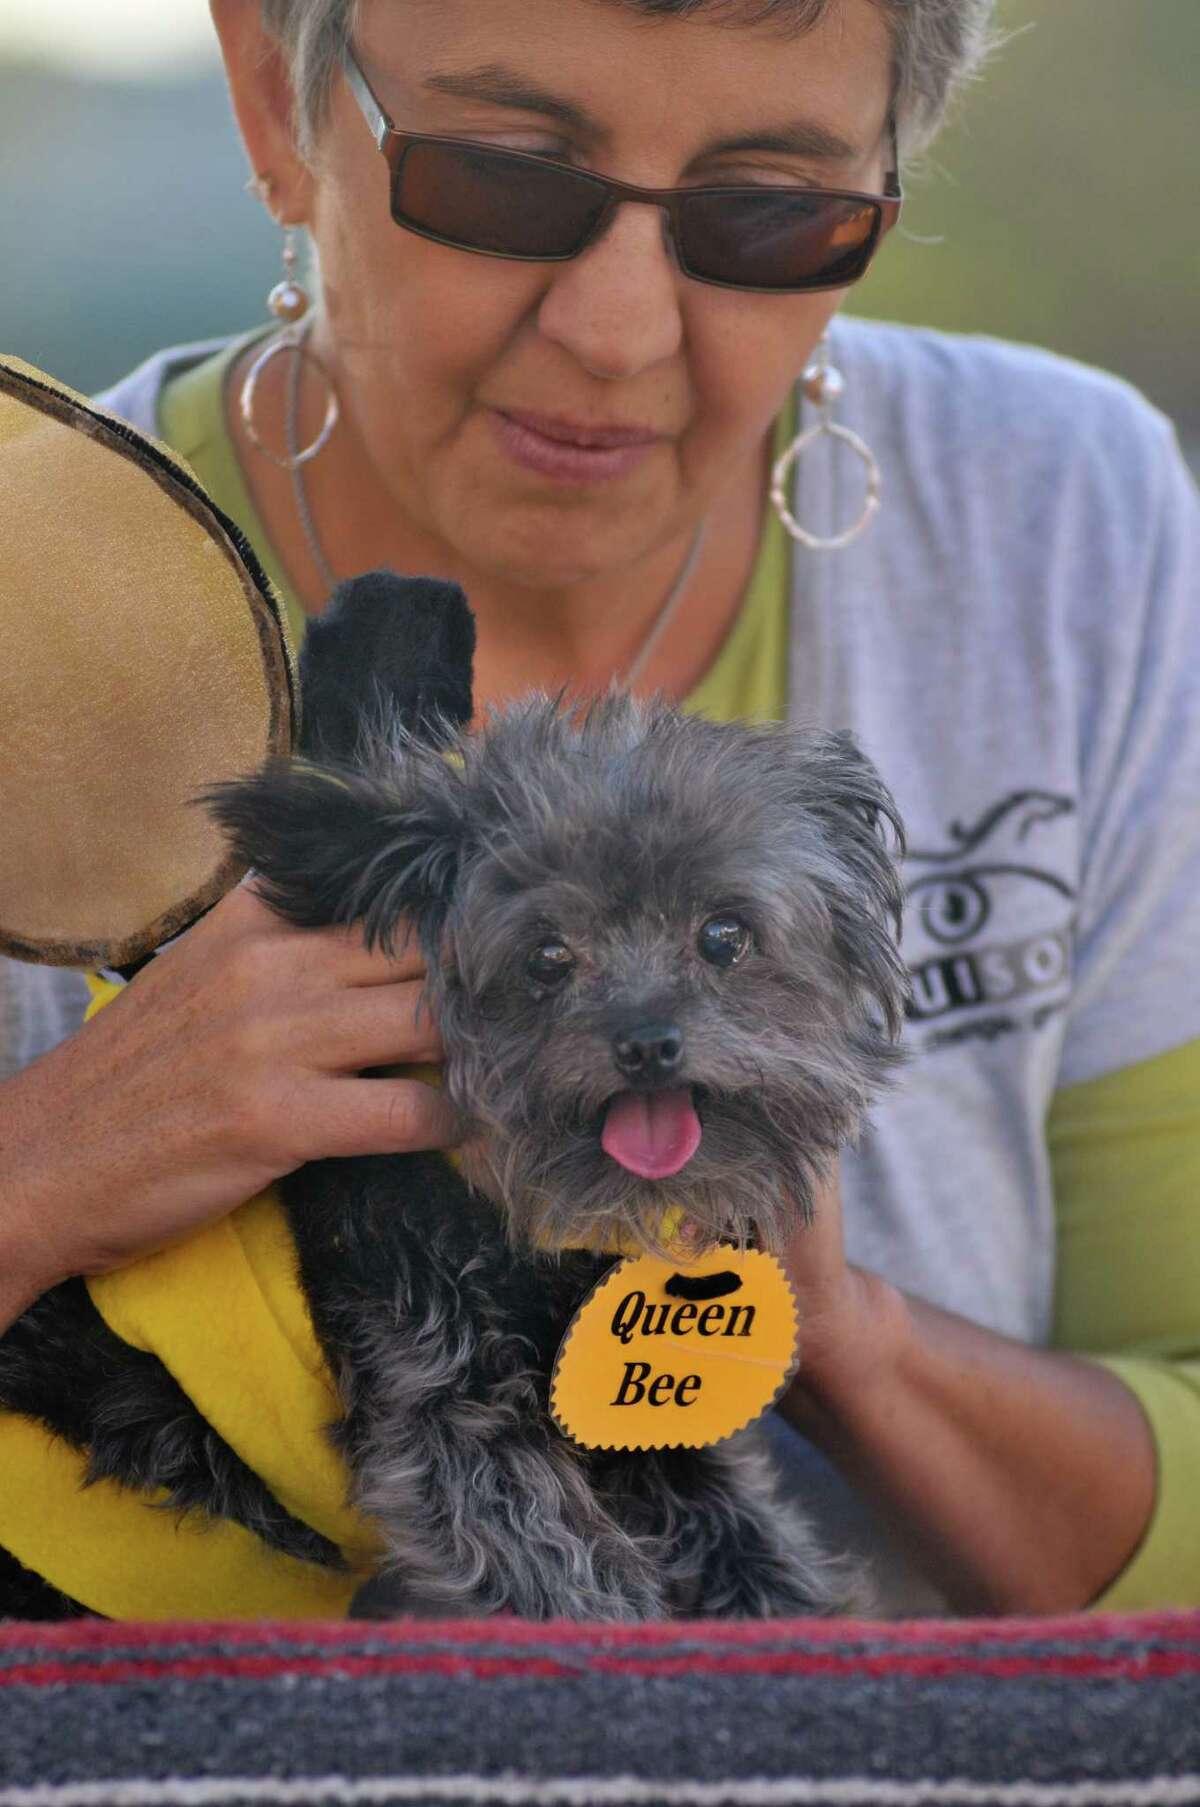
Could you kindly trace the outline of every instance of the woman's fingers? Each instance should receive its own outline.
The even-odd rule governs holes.
[[[358,928],[299,929],[281,920],[248,883],[233,891],[149,965],[76,1036],[0,1087],[0,1230],[15,1226],[33,1278],[45,1285],[72,1273],[103,1271],[174,1240],[237,1207],[272,1180],[311,1158],[427,1149],[452,1143],[460,1128],[448,1099],[436,1089],[403,1077],[359,1078],[363,1069],[435,1061],[442,1054],[435,1026],[420,1001],[425,968],[415,947],[395,959],[365,950]]]
[[[424,997],[423,982],[418,980],[352,989],[323,1003],[312,1019],[312,1051],[314,1062],[330,1071],[355,1072],[370,1067],[441,1061],[444,1052],[440,1036]]]
[[[202,1032],[195,1039],[194,1089],[199,1096],[207,1073],[206,1094],[214,1136],[280,1173],[316,1155],[386,1152],[405,1145],[396,1123],[413,1112],[422,1147],[453,1134],[453,1115],[401,1089],[392,1119],[347,1097],[345,1084],[367,1069],[425,1064],[442,1059],[441,1039],[424,997],[424,967],[365,952],[356,930],[300,929],[282,923],[256,899],[254,908],[240,910],[210,962],[195,963],[196,948],[187,949],[193,1007],[212,999]],[[383,1123],[383,1144],[353,1139]],[[337,1120],[327,1125],[323,1114],[333,1111]]]
[[[450,1147],[462,1134],[462,1124],[444,1092],[418,1081],[400,1078],[334,1079],[321,1094],[320,1108],[314,1115],[320,1126],[312,1131],[316,1145],[303,1159],[347,1156],[367,1150],[379,1153],[403,1153]]]
[[[300,1070],[318,1075],[353,1075],[370,1068],[426,1064],[443,1060],[444,1052],[440,1034],[425,997],[424,981],[416,980],[369,987],[340,986],[286,997],[278,995],[243,1004],[231,1033],[240,1059],[266,1072],[273,1067],[280,1072]]]
[[[838,1301],[846,1282],[847,1266],[845,1254],[843,1215],[840,1181],[840,1158],[832,1163],[828,1172],[814,1187],[812,1222],[797,1227],[789,1242],[784,1263],[800,1303],[802,1323],[824,1312],[831,1301]]]
[[[394,956],[366,948],[360,923],[301,930],[281,919],[256,888],[252,876],[226,897],[191,930],[185,940],[209,936],[224,940],[261,937],[267,942],[293,945],[299,982],[323,983],[330,978],[351,986],[384,985],[425,975],[425,959],[414,934],[402,923],[396,932]]]

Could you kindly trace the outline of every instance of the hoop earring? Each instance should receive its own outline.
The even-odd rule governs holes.
[[[341,416],[335,386],[322,361],[306,346],[310,297],[295,275],[296,257],[293,226],[286,226],[282,257],[285,274],[268,295],[268,308],[283,324],[283,329],[273,337],[253,362],[245,378],[239,397],[240,414],[248,439],[259,453],[281,468],[294,469],[316,457],[328,441]],[[324,421],[314,441],[296,452],[278,453],[263,443],[254,422],[254,405],[259,381],[272,359],[287,351],[307,360],[317,369],[328,391]],[[269,178],[256,183],[260,194],[269,193]]]
[[[819,410],[818,422],[799,434],[773,466],[770,499],[789,535],[814,552],[838,550],[850,545],[866,528],[880,506],[882,483],[880,468],[872,450],[857,433],[832,419],[833,408],[846,390],[842,374],[829,363],[829,334],[823,334],[813,361],[801,376],[804,394]],[[845,532],[824,540],[801,527],[789,510],[786,488],[790,470],[810,445],[823,434],[850,447],[867,467],[867,496],[860,516]]]

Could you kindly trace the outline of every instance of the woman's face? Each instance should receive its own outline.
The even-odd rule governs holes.
[[[319,148],[309,223],[319,250],[332,353],[342,390],[375,469],[401,514],[448,549],[455,563],[535,586],[613,573],[695,526],[718,496],[761,459],[765,433],[841,296],[748,294],[696,283],[676,268],[658,207],[622,205],[605,234],[569,263],[539,264],[494,259],[435,244],[390,221],[388,168],[339,72]],[[889,156],[890,46],[886,21],[872,0],[835,0],[821,26],[797,39],[762,26],[717,24],[714,16],[652,20],[610,0],[364,0],[354,41],[359,62],[398,129],[450,135],[550,156],[645,187],[767,182],[879,191]],[[545,447],[511,417],[532,416],[556,428],[639,428],[651,440],[613,472],[566,475],[545,468]]]

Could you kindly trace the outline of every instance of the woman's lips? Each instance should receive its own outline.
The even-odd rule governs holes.
[[[610,480],[627,474],[647,459],[661,436],[641,429],[601,428],[574,428],[569,424],[491,409],[490,416],[502,449],[521,467],[557,482],[577,484]],[[573,431],[580,435],[579,440],[571,437]]]

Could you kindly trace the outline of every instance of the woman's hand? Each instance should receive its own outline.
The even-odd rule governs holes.
[[[782,1260],[797,1298],[800,1322],[799,1339],[802,1383],[815,1391],[827,1386],[852,1388],[878,1373],[893,1358],[907,1318],[902,1295],[873,1275],[846,1262],[839,1162],[834,1163],[827,1178],[815,1187],[813,1221],[795,1230]]]
[[[1109,1371],[1072,1355],[1028,1347],[908,1295],[845,1259],[840,1187],[836,1170],[818,1193],[813,1224],[796,1231],[783,1263],[799,1297],[801,1367],[779,1402],[780,1412],[831,1459],[877,1510],[956,1610],[980,1613],[1071,1611],[1088,1605],[1127,1563],[1148,1523],[1155,1497],[1155,1452],[1149,1429],[1135,1396]]]
[[[450,1145],[456,1133],[455,1113],[440,1091],[406,1078],[357,1078],[362,1068],[441,1059],[437,1030],[418,1005],[424,968],[415,950],[395,961],[366,951],[356,929],[297,930],[274,914],[250,885],[232,892],[76,1035],[0,1087],[0,1327],[37,1294],[70,1274],[103,1272],[174,1241],[238,1206],[274,1179],[311,1159],[368,1152],[396,1152]]]

